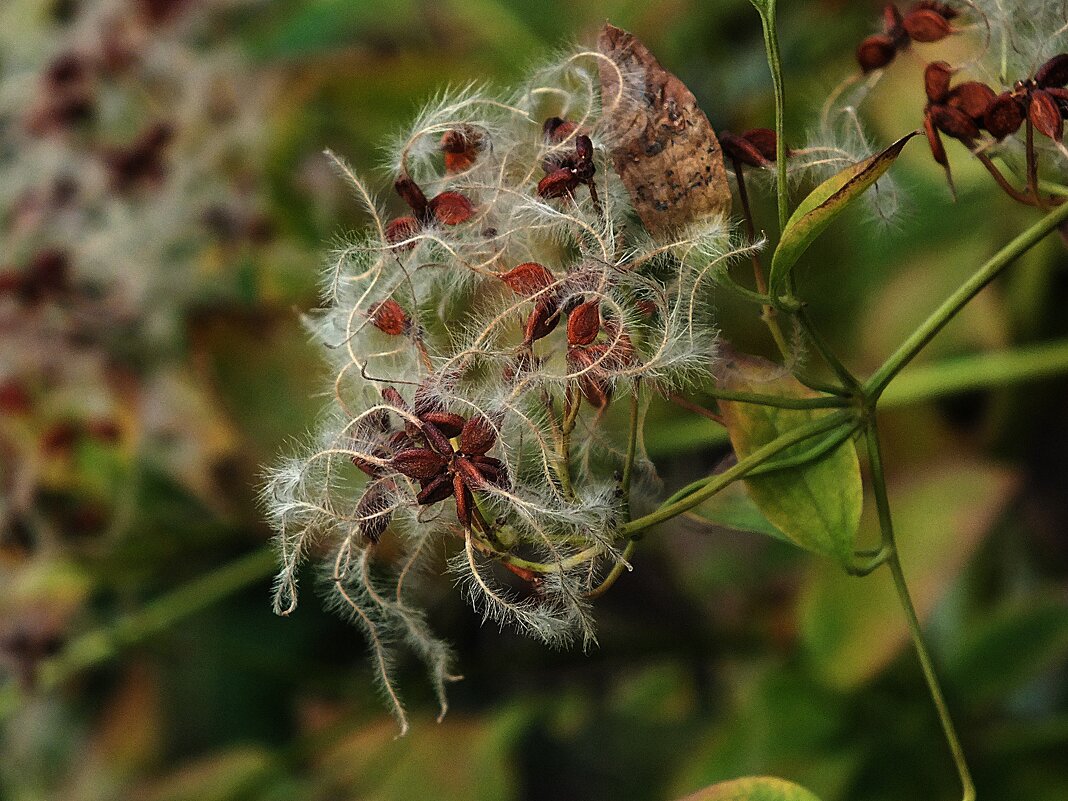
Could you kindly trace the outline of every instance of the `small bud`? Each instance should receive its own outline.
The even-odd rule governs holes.
[[[1032,92],[1028,115],[1036,130],[1054,141],[1061,141],[1063,134],[1064,122],[1062,114],[1053,96],[1041,89],[1037,89]]]
[[[1024,120],[1024,111],[1018,99],[1010,92],[1004,92],[995,98],[984,116],[983,124],[986,130],[996,139],[1000,140],[1018,131]]]
[[[567,338],[570,346],[583,346],[591,344],[596,338],[601,329],[600,308],[600,302],[596,299],[577,306],[569,315],[567,327]]]
[[[924,76],[925,90],[928,100],[932,103],[943,103],[949,94],[949,89],[953,71],[949,64],[943,61],[936,61],[928,64],[925,69]]]
[[[948,100],[948,104],[962,111],[978,124],[982,124],[986,114],[996,98],[995,92],[988,85],[975,81],[971,81],[960,84],[951,91]]]
[[[370,314],[371,321],[374,326],[386,334],[394,336],[402,335],[409,329],[410,321],[404,309],[393,299],[389,298],[378,304]]]
[[[867,73],[887,66],[893,59],[896,53],[895,45],[888,35],[876,34],[864,39],[858,46],[856,52],[856,58],[863,72]]]
[[[946,18],[935,10],[920,8],[910,12],[904,17],[903,26],[911,39],[915,42],[924,43],[931,43],[940,41],[952,33],[952,28]]]
[[[1060,54],[1046,61],[1036,72],[1034,78],[1035,82],[1040,88],[1063,87],[1068,83],[1068,54]]]
[[[498,275],[512,290],[516,294],[523,297],[529,297],[542,290],[546,289],[554,283],[555,279],[551,272],[540,264],[533,262],[528,262],[519,265],[507,272]]]
[[[466,222],[474,215],[474,206],[468,198],[457,192],[441,192],[429,202],[429,208],[435,218],[444,225],[456,225]]]

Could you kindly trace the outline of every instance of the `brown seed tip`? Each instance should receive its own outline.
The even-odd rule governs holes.
[[[911,11],[904,17],[903,26],[908,35],[914,42],[925,43],[938,42],[951,34],[953,30],[946,17],[937,11],[927,8],[918,8]]]
[[[863,72],[867,73],[887,66],[893,59],[896,53],[896,48],[890,37],[880,34],[875,34],[864,39],[856,49],[856,59]]]

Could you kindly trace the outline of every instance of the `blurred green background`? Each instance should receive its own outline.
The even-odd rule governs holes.
[[[153,262],[123,268],[158,277],[112,321],[91,298],[23,289],[0,312],[7,349],[0,429],[0,662],[0,798],[85,800],[450,799],[671,799],[739,774],[775,774],[804,784],[825,801],[958,798],[955,775],[886,575],[858,581],[772,539],[685,519],[646,536],[628,573],[598,605],[600,646],[589,653],[556,651],[480,624],[445,576],[429,577],[423,596],[435,628],[456,646],[464,680],[451,688],[451,711],[440,725],[416,660],[398,666],[414,729],[400,740],[376,693],[361,634],[320,609],[312,592],[291,619],[272,616],[267,596],[272,566],[256,501],[261,470],[314,422],[327,376],[298,319],[315,305],[319,263],[332,239],[367,222],[320,152],[331,147],[386,192],[382,147],[438,89],[476,82],[502,87],[573,42],[591,43],[606,19],[637,34],[693,90],[717,130],[771,125],[771,100],[758,19],[746,0],[653,0],[578,4],[561,0],[277,0],[271,3],[14,1],[2,52],[4,123],[20,125],[53,55],[92,38],[78,19],[131,6],[151,21],[137,47],[150,54],[177,41],[207,63],[225,49],[258,93],[241,98],[255,134],[228,163],[224,208],[238,194],[257,215],[238,237],[182,203],[197,192],[173,193],[164,215],[202,221]],[[1011,386],[931,393],[950,374],[922,372],[903,375],[882,427],[903,555],[982,799],[1064,800],[1068,795],[1068,380],[1054,376]],[[903,202],[889,224],[853,215],[835,225],[807,257],[802,292],[848,364],[868,372],[980,262],[1029,223],[1034,214],[1011,205],[953,143],[957,203],[923,147],[912,147],[895,168]],[[924,353],[925,364],[956,363],[966,385],[983,362],[949,360],[1068,339],[1068,260],[1063,242],[1051,237],[973,303]],[[786,131],[802,143],[827,93],[853,70],[853,47],[878,24],[877,2],[782,1],[780,20],[789,103]],[[669,491],[714,467],[727,451],[716,425],[657,407],[648,442]],[[873,138],[882,144],[920,125],[922,52],[898,60],[863,109]],[[0,264],[9,276],[26,276],[50,234],[15,226],[19,199],[7,195]],[[72,148],[97,153],[111,140],[129,142],[142,121],[187,107],[148,106],[137,124],[107,118],[103,100],[96,118],[65,134]],[[718,315],[726,338],[742,350],[771,353],[753,310],[723,295]],[[209,134],[168,158],[164,183],[218,140]],[[104,294],[127,277],[94,274],[86,286]],[[772,198],[757,189],[757,217],[773,228]],[[18,42],[40,42],[41,70],[15,50]],[[135,209],[155,203],[151,181],[127,201]],[[71,360],[39,376],[40,352]],[[17,177],[21,153],[10,145],[1,163]],[[121,76],[97,91],[142,92]],[[85,241],[67,245],[77,272]],[[56,349],[56,319],[71,350]]]

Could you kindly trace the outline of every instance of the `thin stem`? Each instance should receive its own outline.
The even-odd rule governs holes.
[[[929,653],[922,637],[921,626],[906,582],[894,536],[876,423],[874,414],[870,419],[866,430],[873,487],[881,530],[889,551],[888,563],[918,659],[948,745],[960,778],[963,792],[963,801],[975,801],[975,791],[973,781],[954,724],[950,715]]]
[[[1023,204],[1031,206],[1037,205],[1035,198],[1026,193],[1021,192],[1012,185],[1005,177],[989,157],[983,151],[976,151],[975,156],[991,175],[1000,188],[1010,197],[1014,200]]]
[[[1029,115],[1026,120],[1025,150],[1026,156],[1027,183],[1030,195],[1035,199],[1036,203],[1040,208],[1044,208],[1042,201],[1039,195],[1038,184],[1038,167],[1034,143],[1034,127]]]
[[[824,395],[816,397],[801,398],[769,395],[755,393],[714,388],[703,391],[716,400],[747,403],[785,409],[804,410],[826,408],[842,408],[851,405],[851,399],[836,395]],[[698,406],[676,395],[671,395],[671,400],[686,408]]]
[[[864,386],[864,394],[872,403],[878,398],[892,379],[914,358],[968,302],[1000,274],[1002,270],[1019,256],[1033,247],[1068,218],[1068,203],[1048,213],[1029,228],[1011,241],[987,262],[935,310],[902,344],[871,377]]]
[[[640,420],[640,379],[635,382],[631,395],[627,450],[623,467],[621,481],[624,509],[628,521],[631,515],[631,506],[630,499],[634,465],[637,455],[638,432]]]
[[[619,560],[617,560],[603,580],[599,585],[588,592],[585,597],[592,600],[601,596],[611,588],[617,580],[628,567],[628,561],[635,549],[636,545],[636,539],[631,539],[627,544]]]
[[[761,17],[766,54],[773,83],[775,101],[776,159],[776,182],[778,217],[780,231],[784,230],[789,215],[788,211],[786,153],[784,130],[784,119],[785,97],[780,54],[776,28],[776,0],[762,0],[762,2],[753,2]]]
[[[819,332],[812,320],[807,306],[802,304],[797,313],[797,317],[803,329],[813,343],[823,359],[828,365],[847,389],[855,391],[860,388],[859,382],[838,358],[829,345]]]
[[[654,512],[632,521],[622,527],[621,532],[624,536],[630,536],[647,528],[670,519],[698,505],[735,480],[743,476],[791,446],[833,429],[852,418],[855,413],[851,410],[840,410],[790,430],[754,451],[731,468],[713,477],[701,488],[689,495],[672,503],[663,505]]]
[[[732,166],[735,173],[739,191],[739,197],[743,210],[743,217],[749,242],[756,242],[756,230],[754,217],[750,204],[744,176],[744,165],[736,159],[732,159]],[[773,304],[767,303],[762,305],[761,317],[768,329],[777,347],[784,358],[789,358],[789,349],[777,317],[777,311]],[[756,290],[760,295],[768,296],[768,286],[757,249],[752,249],[750,255],[753,268]]]

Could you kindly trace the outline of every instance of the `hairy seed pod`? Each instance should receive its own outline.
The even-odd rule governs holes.
[[[385,227],[385,240],[392,245],[394,250],[409,250],[415,247],[417,243],[411,240],[420,232],[421,226],[418,220],[410,215],[391,220]]]
[[[951,90],[947,101],[949,105],[958,108],[970,117],[977,125],[982,124],[986,114],[996,98],[995,92],[988,85],[975,81],[970,81],[961,84]]]
[[[579,183],[570,169],[560,168],[551,172],[538,182],[537,191],[540,196],[546,199],[557,198],[571,195]]]
[[[924,76],[925,91],[928,99],[931,103],[941,103],[945,101],[949,94],[951,78],[953,71],[949,64],[943,61],[936,61],[928,64],[925,69]]]
[[[971,143],[979,134],[979,130],[975,123],[961,110],[945,105],[931,105],[929,112],[930,118],[936,128],[951,137],[959,140],[967,144]]]
[[[915,42],[922,43],[931,43],[940,41],[952,33],[952,28],[944,16],[931,9],[920,8],[912,11],[905,15],[902,24],[909,37]]]
[[[460,434],[460,450],[464,453],[470,455],[483,455],[492,448],[497,438],[496,432],[491,422],[479,414],[466,421]]]
[[[998,140],[1002,139],[1018,131],[1024,120],[1024,111],[1019,100],[1010,92],[1004,92],[995,98],[984,116],[983,125],[988,132]]]
[[[467,197],[457,192],[447,191],[438,195],[431,200],[429,206],[431,212],[436,220],[445,225],[457,225],[468,221],[474,214],[474,206]]]
[[[396,192],[412,210],[419,219],[426,219],[428,208],[428,200],[419,186],[408,175],[404,175],[395,180],[394,187]]]
[[[600,300],[592,300],[579,305],[569,314],[567,326],[567,338],[570,346],[583,346],[591,344],[596,338],[601,328],[600,309]]]
[[[445,437],[452,438],[458,436],[463,428],[465,422],[463,417],[457,414],[441,411],[429,411],[421,414],[421,419],[435,426]]]
[[[856,50],[856,59],[863,72],[868,73],[886,66],[892,61],[896,53],[896,47],[889,36],[881,34],[874,34],[861,41]]]
[[[1059,54],[1045,62],[1036,72],[1034,78],[1035,82],[1040,88],[1065,87],[1068,82],[1068,54]]]
[[[1062,114],[1054,97],[1045,90],[1037,89],[1031,93],[1031,100],[1028,112],[1029,118],[1036,130],[1054,141],[1061,141],[1063,134],[1064,122]]]
[[[410,478],[422,481],[430,480],[443,471],[447,465],[447,459],[431,450],[423,448],[416,448],[402,451],[394,455],[390,461],[391,466],[398,472]]]
[[[741,136],[737,136],[727,131],[722,131],[719,135],[720,145],[725,156],[738,163],[758,168],[766,166],[769,162],[755,145]]]
[[[542,265],[535,262],[525,262],[505,273],[499,274],[500,279],[505,282],[514,293],[522,297],[529,297],[551,286],[556,281],[551,272]]]
[[[377,543],[387,528],[392,518],[389,495],[386,484],[391,482],[376,481],[367,487],[355,509],[359,529],[364,536],[373,543]]]
[[[555,329],[559,322],[560,316],[558,304],[555,299],[542,298],[537,303],[528,318],[525,329],[525,337],[524,342],[528,345],[547,336]]]
[[[447,473],[442,473],[424,485],[416,497],[417,504],[422,505],[431,505],[444,500],[453,494],[453,478],[451,474]]]
[[[410,328],[410,321],[407,314],[397,301],[389,297],[377,305],[370,314],[371,323],[381,331],[389,335],[395,336],[404,334]]]

